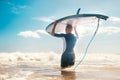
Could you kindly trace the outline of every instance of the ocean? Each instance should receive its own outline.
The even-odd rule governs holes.
[[[118,53],[112,54],[114,53],[88,53],[87,55],[81,64],[77,67],[75,71],[73,70],[74,66],[70,68],[65,70],[61,70],[60,67],[60,62],[61,54],[58,54],[54,52],[45,52],[31,53],[13,52],[11,53],[0,53],[0,80],[120,80],[120,54]],[[80,54],[76,53],[76,61],[75,66],[81,58],[82,54],[82,53]]]

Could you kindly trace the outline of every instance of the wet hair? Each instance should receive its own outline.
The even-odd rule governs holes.
[[[73,28],[71,24],[67,24],[66,28],[71,29]]]

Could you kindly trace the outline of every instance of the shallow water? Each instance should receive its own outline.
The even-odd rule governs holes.
[[[104,55],[105,57],[102,56],[101,58],[99,55],[99,58],[94,58],[94,59],[90,56],[88,56],[89,60],[87,59],[81,64],[79,65],[75,71],[73,71],[73,68],[68,69],[65,71],[61,71],[60,66],[59,60],[50,56],[47,56],[52,58],[46,58],[49,60],[43,60],[43,62],[39,56],[40,59],[38,59],[38,58],[38,54],[37,57],[32,57],[30,56],[34,54],[23,54],[21,57],[21,54],[20,54],[16,56],[16,54],[11,54],[11,56],[6,58],[6,56],[0,55],[0,80],[120,80],[120,62],[118,58],[120,57],[120,55],[113,55],[113,54],[108,56]],[[12,59],[13,59],[13,55],[15,60],[10,60],[12,56]],[[5,54],[8,55],[10,54]],[[15,58],[16,57],[18,58]]]
[[[36,66],[36,65],[33,64],[39,64],[34,62],[32,62],[28,64],[22,62],[22,64],[20,64],[20,63],[14,66],[6,65],[1,65],[0,68],[0,80],[120,80],[120,67],[116,67],[112,65],[101,65],[100,67],[95,65],[82,65],[77,68],[79,69],[76,69],[76,71],[69,70],[65,71],[61,71],[59,67],[58,66],[60,65],[40,65],[40,64]]]

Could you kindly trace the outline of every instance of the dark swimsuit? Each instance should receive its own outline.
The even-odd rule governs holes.
[[[67,34],[56,34],[53,36],[59,37],[63,37],[64,43],[64,49],[61,59],[61,67],[63,68],[74,65],[75,61],[74,47],[76,42],[76,37],[71,33]]]

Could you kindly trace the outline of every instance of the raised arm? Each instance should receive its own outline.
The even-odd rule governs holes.
[[[51,34],[52,35],[54,36],[55,32],[55,30],[56,26],[58,22],[57,19],[54,23],[54,24]]]

